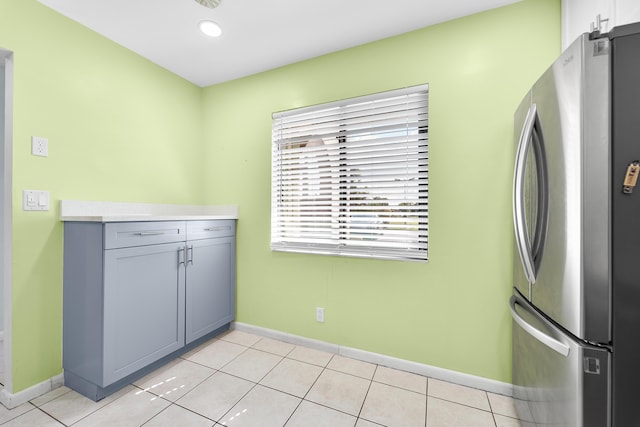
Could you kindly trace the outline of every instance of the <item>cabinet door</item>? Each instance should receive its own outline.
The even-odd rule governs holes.
[[[104,291],[104,362],[103,387],[108,385],[136,371],[184,346],[184,244],[170,243],[166,244],[107,250],[105,252]]]
[[[230,237],[191,241],[187,241],[186,294],[186,344],[234,320],[235,316],[235,237]]]

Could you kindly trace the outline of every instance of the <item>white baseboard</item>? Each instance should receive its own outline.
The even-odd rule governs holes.
[[[64,385],[64,377],[62,373],[58,375],[33,386],[14,394],[10,393],[5,389],[0,390],[0,403],[10,410],[51,391]]]
[[[358,349],[348,347],[265,328],[239,322],[233,322],[230,328],[282,341],[352,358],[359,360],[425,376],[503,395],[512,396],[513,387],[511,384],[420,363]],[[64,385],[64,375],[62,373],[54,377],[14,394],[10,393],[5,389],[0,390],[0,403],[8,409],[12,409]]]
[[[424,364],[358,349],[352,348],[269,329],[234,321],[231,326],[232,329],[251,333],[269,338],[328,352],[400,370],[425,376],[432,378],[503,395],[512,396],[513,392],[512,384],[507,383]]]

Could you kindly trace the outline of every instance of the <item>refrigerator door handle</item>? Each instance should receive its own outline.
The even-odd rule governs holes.
[[[513,320],[525,331],[530,335],[548,347],[565,357],[569,356],[570,347],[554,338],[544,333],[528,323],[517,313],[516,308],[517,301],[515,296],[510,297],[510,309]]]
[[[525,275],[529,283],[535,283],[535,267],[526,223],[525,210],[525,172],[528,154],[533,135],[537,112],[537,108],[536,104],[532,104],[527,114],[520,136],[517,150],[514,177],[514,188],[513,211],[516,243]]]

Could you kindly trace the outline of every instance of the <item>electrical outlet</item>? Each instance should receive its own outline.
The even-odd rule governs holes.
[[[324,308],[322,307],[316,307],[316,321],[319,322],[323,322],[325,321]]]
[[[43,137],[32,136],[32,155],[46,157],[48,157],[48,139]]]

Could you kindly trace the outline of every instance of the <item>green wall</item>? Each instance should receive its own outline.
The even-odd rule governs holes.
[[[13,388],[14,393],[62,373],[62,224],[59,220],[59,199],[196,204],[202,202],[202,89],[182,79],[49,9],[34,0],[1,0],[0,5],[0,47],[14,51],[14,56],[13,223]],[[23,189],[49,190],[53,208],[48,212],[22,212]],[[31,135],[47,137],[49,141],[49,158],[35,157],[30,154]]]
[[[560,0],[531,0],[205,89],[195,86],[32,0],[1,0],[0,5],[0,46],[15,53],[14,145],[13,172],[13,388],[13,394],[61,373],[62,309],[62,224],[58,220],[60,199],[199,204],[238,204],[241,210],[238,231],[238,321],[505,381],[510,381],[510,324],[506,303],[510,292],[511,244],[510,188],[512,161],[512,113],[528,87],[560,51]],[[430,84],[430,260],[427,264],[273,253],[269,249],[270,199],[270,118],[272,112],[426,82]],[[21,199],[23,189],[49,190],[53,208],[48,212],[22,212]],[[30,156],[31,135],[49,137],[49,158]],[[318,324],[314,319],[316,305],[326,308],[326,323]]]
[[[211,87],[204,91],[206,203],[239,204],[238,250],[238,321],[506,382],[510,382],[510,320],[507,303],[511,290],[511,226],[510,193],[513,154],[513,112],[528,88],[560,51],[560,1],[529,0],[505,7]],[[430,262],[418,263],[279,253],[270,251],[270,125],[273,112],[422,83],[430,84]],[[315,323],[316,306],[325,307],[326,323]]]

